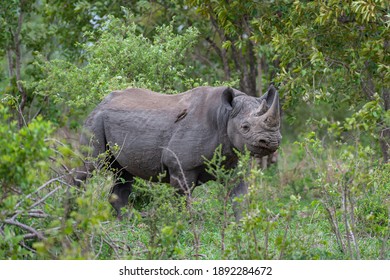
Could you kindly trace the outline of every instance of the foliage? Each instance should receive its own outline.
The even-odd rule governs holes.
[[[49,177],[49,172],[50,162],[49,158],[52,154],[47,142],[47,138],[52,130],[50,123],[38,118],[25,127],[19,130],[16,121],[11,121],[9,112],[4,105],[0,103],[0,172],[0,200],[1,204],[0,213],[0,223],[5,223],[0,226],[0,233],[5,237],[1,239],[0,249],[2,256],[10,258],[18,258],[30,253],[22,246],[18,246],[22,241],[26,231],[34,236],[36,232],[31,226],[28,217],[38,217],[42,214],[34,208],[40,203],[35,196],[35,186],[44,183]],[[12,226],[19,226],[20,229],[11,230]],[[25,219],[28,223],[27,225],[23,224]]]
[[[85,186],[85,190],[81,191],[63,181],[53,182],[59,185],[59,190],[53,195],[44,208],[47,218],[41,223],[45,230],[45,238],[37,242],[33,242],[32,247],[36,250],[34,258],[45,259],[93,259],[98,258],[102,251],[107,246],[111,246],[110,237],[103,225],[108,220],[111,215],[111,210],[107,202],[108,192],[106,185],[109,181],[101,176],[96,176]]]
[[[361,251],[360,240],[367,236],[376,236],[379,240],[383,240],[383,245],[379,257],[384,257],[384,250],[388,241],[390,206],[389,202],[390,186],[388,179],[390,173],[388,163],[382,166],[372,159],[374,152],[369,146],[362,145],[358,140],[352,146],[344,143],[337,143],[330,149],[326,149],[314,133],[310,133],[303,141],[298,143],[311,158],[314,169],[314,187],[321,190],[320,203],[326,214],[340,250],[347,257],[353,259],[361,259]]]
[[[257,1],[206,1],[184,0],[167,1],[121,0],[94,1],[84,0],[59,1],[55,0],[31,1],[1,1],[0,20],[0,68],[0,259],[389,259],[390,176],[389,161],[390,126],[389,63],[389,1],[299,1],[293,0]],[[283,141],[278,164],[262,171],[247,154],[239,155],[239,166],[232,170],[226,170],[220,147],[206,164],[208,172],[217,178],[196,188],[187,200],[177,196],[169,185],[136,179],[127,219],[117,222],[107,200],[115,176],[100,159],[83,159],[78,154],[78,144],[68,143],[58,131],[80,126],[86,113],[111,91],[136,86],[172,94],[203,84],[238,86],[249,94],[256,94],[270,82],[275,82],[281,90],[285,120],[282,126]],[[82,160],[93,160],[100,167],[77,189],[70,180],[72,169],[82,164]],[[245,207],[240,223],[234,220],[230,194],[235,186],[244,180],[249,187],[249,194],[232,202]],[[72,130],[70,138],[78,139],[77,133]]]
[[[178,237],[184,228],[183,221],[188,220],[188,214],[185,210],[185,197],[178,197],[173,188],[167,184],[159,183],[155,184],[138,179],[134,187],[134,191],[139,199],[142,198],[142,214],[136,210],[133,213],[133,218],[137,218],[149,233],[149,239],[146,246],[148,252],[144,255],[149,259],[179,259],[183,258],[183,253],[179,246],[179,241]],[[137,200],[133,193],[133,203],[137,203]]]
[[[249,39],[253,32],[250,22],[261,14],[261,10],[257,1],[202,1],[192,0],[187,2],[204,18],[208,19],[208,24],[206,28],[207,36],[205,39],[208,44],[217,53],[222,65],[220,66],[224,71],[224,79],[229,80],[236,75],[239,77],[239,87],[241,91],[253,96],[257,95],[256,81],[257,77],[256,72],[256,64],[257,56],[253,40]]]
[[[0,149],[1,159],[0,175],[2,188],[2,196],[7,196],[10,192],[27,191],[31,184],[35,184],[47,178],[49,165],[47,161],[49,157],[52,153],[47,144],[45,137],[47,137],[52,129],[49,123],[39,118],[18,131],[16,122],[11,120],[7,109],[0,103],[1,125]]]
[[[64,60],[57,60],[41,62],[42,70],[45,74],[45,78],[40,80],[36,88],[37,93],[53,98],[60,103],[64,103],[73,108],[85,109],[97,104],[101,99],[111,91],[128,87],[140,87],[162,92],[173,93],[186,88],[187,84],[186,68],[184,62],[186,52],[194,42],[198,33],[195,29],[189,29],[181,35],[174,34],[171,26],[160,26],[152,42],[141,34],[137,34],[137,26],[128,19],[124,22],[110,16],[101,29],[85,36],[98,36],[94,33],[99,33],[99,39],[94,43],[85,43],[83,47],[86,64],[78,66]]]
[[[274,59],[278,60],[280,70],[276,79],[283,84],[285,102],[284,107],[290,109],[302,100],[307,103],[312,104],[324,101],[336,108],[343,107],[356,115],[339,124],[350,131],[357,128],[350,126],[352,122],[370,132],[370,136],[375,138],[381,145],[384,162],[388,161],[389,146],[388,121],[390,99],[388,94],[389,74],[388,68],[389,62],[389,44],[385,34],[388,34],[388,1],[276,1],[287,5],[275,5],[271,7],[272,12],[266,14],[253,22],[263,35],[256,38],[270,44],[274,52]],[[355,118],[359,115],[364,117]]]
[[[373,152],[358,146],[357,154],[352,146],[340,146],[341,159],[329,150],[312,134],[303,139],[292,152],[281,152],[280,166],[260,171],[248,154],[241,155],[237,170],[224,169],[224,159],[217,150],[214,157],[208,162],[209,172],[217,176],[217,181],[212,181],[194,190],[189,202],[185,203],[185,198],[176,196],[170,185],[139,180],[135,184],[129,218],[121,222],[116,221],[107,200],[109,189],[115,175],[102,168],[86,181],[83,189],[77,189],[65,182],[62,174],[43,183],[37,188],[30,182],[29,190],[13,196],[13,201],[5,199],[2,204],[2,228],[1,258],[55,259],[226,259],[338,259],[361,258],[365,259],[388,258],[389,210],[389,171],[387,165],[381,166],[367,164]],[[243,178],[249,186],[249,195],[238,200],[245,205],[243,219],[237,224],[234,218],[229,196],[233,186]],[[292,188],[293,183],[302,184],[291,171],[301,167],[301,176],[311,176],[310,185]],[[19,221],[31,228],[20,227],[11,221]]]

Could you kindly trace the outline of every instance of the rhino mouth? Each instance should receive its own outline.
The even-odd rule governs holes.
[[[261,157],[269,155],[275,152],[278,148],[279,147],[271,147],[264,145],[258,145],[254,146],[252,145],[247,146],[247,147],[251,155],[252,156],[257,157]]]
[[[279,147],[279,141],[267,141],[263,139],[256,139],[258,140],[251,142],[253,143],[249,143],[246,145],[252,156],[259,157],[261,157],[269,155],[275,152]]]

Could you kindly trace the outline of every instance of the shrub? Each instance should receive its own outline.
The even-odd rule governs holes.
[[[44,61],[42,58],[37,62],[45,77],[36,84],[36,93],[50,97],[57,103],[69,105],[72,114],[84,116],[84,110],[98,104],[101,99],[111,91],[131,87],[139,87],[167,93],[175,93],[186,88],[194,81],[189,76],[185,60],[187,51],[196,41],[198,31],[194,28],[190,28],[180,34],[175,34],[172,25],[157,27],[153,41],[138,33],[136,24],[131,22],[131,18],[127,17],[123,20],[109,16],[101,28],[92,33],[84,34],[95,39],[82,45],[84,62],[79,65],[63,60]]]
[[[375,152],[370,146],[365,146],[357,137],[353,146],[343,142],[337,142],[329,149],[316,137],[315,133],[311,133],[299,144],[305,148],[315,168],[316,179],[315,187],[321,189],[319,202],[328,220],[330,229],[333,233],[343,258],[360,259],[362,250],[366,250],[363,245],[363,240],[368,237],[373,239],[375,249],[370,254],[374,253],[376,258],[385,258],[384,251],[387,246],[387,241],[389,237],[389,203],[388,198],[390,193],[389,176],[389,164],[381,164],[372,159]]]
[[[52,131],[51,124],[39,117],[23,128],[19,129],[16,121],[12,121],[6,107],[0,102],[0,182],[1,186],[0,191],[0,236],[0,258],[22,258],[31,254],[31,249],[24,240],[33,237],[42,239],[43,235],[41,229],[36,225],[40,223],[33,218],[42,218],[46,214],[39,208],[45,199],[45,197],[38,194],[39,190],[45,187],[44,182],[48,180],[49,176],[50,161],[49,158],[53,153],[49,146],[47,139]],[[43,184],[40,188],[36,187]]]

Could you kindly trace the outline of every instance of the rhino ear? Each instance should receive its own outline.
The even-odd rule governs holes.
[[[232,88],[228,87],[223,91],[222,95],[221,100],[222,98],[222,104],[226,109],[231,110],[232,110],[233,106],[232,103],[235,96]]]

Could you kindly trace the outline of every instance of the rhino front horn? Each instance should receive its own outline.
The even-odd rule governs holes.
[[[279,96],[277,91],[273,87],[273,90],[275,90],[274,94],[274,98],[271,106],[264,116],[265,117],[265,121],[269,127],[278,127],[279,129],[280,123],[280,117],[279,100]]]

